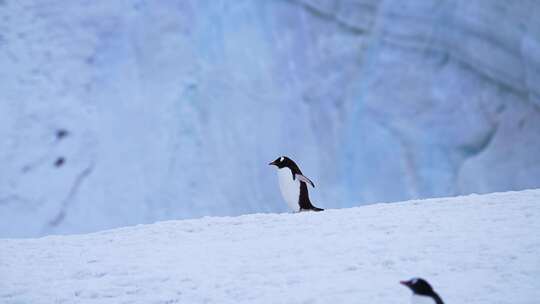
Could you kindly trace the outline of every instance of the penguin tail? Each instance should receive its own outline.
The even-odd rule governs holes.
[[[324,209],[313,206],[312,206],[308,208],[304,208],[300,209],[300,212],[305,211],[316,211],[314,212],[324,211]]]

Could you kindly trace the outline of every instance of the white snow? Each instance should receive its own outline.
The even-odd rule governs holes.
[[[0,239],[0,303],[385,303],[408,303],[412,294],[397,281],[418,276],[428,280],[446,303],[513,303],[539,303],[540,293],[540,190],[515,192],[381,204],[315,213],[283,214],[256,214],[237,217],[211,217],[195,220],[171,221],[112,230],[83,235],[51,236],[38,239]]]
[[[36,237],[51,234],[83,233],[164,220],[287,211],[267,163],[281,155],[291,156],[318,187],[309,193],[315,205],[322,208],[344,208],[381,201],[393,201],[473,193],[540,188],[540,1],[478,0],[265,0],[179,0],[157,1],[131,0],[0,0],[0,237]],[[57,136],[62,129],[68,132],[65,137]]]

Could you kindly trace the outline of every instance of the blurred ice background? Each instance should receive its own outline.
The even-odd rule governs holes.
[[[320,207],[337,208],[384,201],[540,187],[540,2],[536,0],[412,0],[196,0],[128,1],[0,0],[0,237],[24,237],[58,233],[77,233],[167,219],[287,211],[279,193],[275,172],[266,164],[281,154],[290,155],[315,182],[314,203]]]

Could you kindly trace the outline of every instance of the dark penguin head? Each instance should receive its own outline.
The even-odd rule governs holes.
[[[412,290],[413,293],[421,295],[427,295],[432,294],[433,290],[431,286],[428,282],[423,279],[419,278],[413,278],[407,281],[400,281],[400,283],[408,287]]]
[[[414,295],[425,296],[433,298],[434,302],[438,304],[443,304],[442,300],[427,281],[421,278],[413,278],[407,281],[400,281],[400,283],[410,288],[412,291]]]
[[[278,168],[281,169],[286,167],[287,168],[291,169],[292,172],[296,174],[297,173],[301,174],[301,172],[299,168],[295,162],[286,156],[282,156],[271,162],[270,161],[269,165],[274,165]]]

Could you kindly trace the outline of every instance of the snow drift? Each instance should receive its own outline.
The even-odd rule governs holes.
[[[447,303],[490,304],[535,304],[540,297],[540,190],[402,202],[312,213],[288,214],[258,214],[235,217],[211,217],[195,220],[172,221],[118,229],[83,235],[51,236],[38,239],[0,239],[0,303],[7,303],[314,303],[409,303],[410,291],[398,284],[398,280],[416,276],[426,277]]]
[[[320,187],[313,194],[314,201],[326,208],[348,207],[365,203],[540,187],[540,1],[531,0],[425,0],[421,1],[339,0],[181,0],[159,1],[123,0],[33,0],[25,1],[0,1],[0,236],[37,236],[53,233],[84,232],[167,219],[286,211],[266,163],[280,155],[291,155]]]

